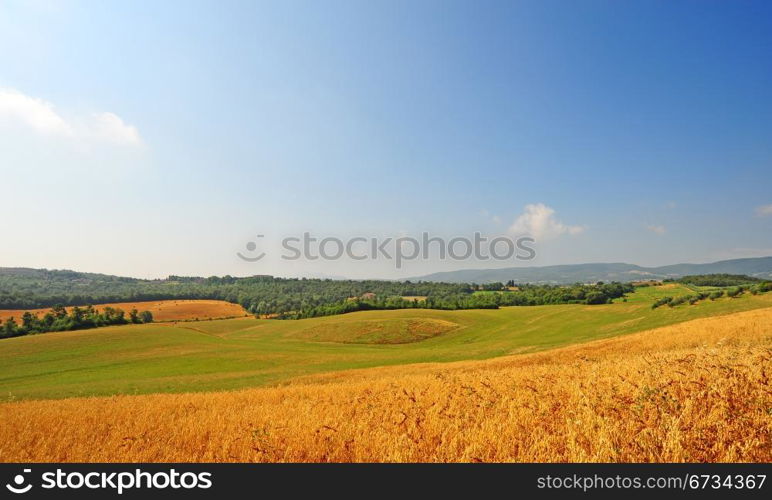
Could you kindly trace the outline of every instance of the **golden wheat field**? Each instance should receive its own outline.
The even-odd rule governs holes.
[[[481,361],[387,367],[322,375],[297,380],[290,385],[233,392],[104,397],[46,401],[0,403],[0,460],[5,461],[56,461],[351,462],[407,461],[412,462],[573,461],[610,462],[769,462],[772,457],[772,394],[769,383],[772,354],[772,307],[725,316],[701,319],[631,335],[553,350]]]
[[[158,301],[126,302],[94,305],[95,309],[100,310],[107,306],[121,309],[127,313],[133,308],[141,311],[148,310],[153,314],[155,321],[175,321],[213,319],[239,317],[246,316],[247,313],[240,305],[218,300],[162,300]],[[4,321],[12,317],[19,321],[26,310],[0,310],[0,320]],[[34,314],[40,316],[50,311],[50,308],[28,310]],[[72,307],[67,307],[67,312],[71,311]]]

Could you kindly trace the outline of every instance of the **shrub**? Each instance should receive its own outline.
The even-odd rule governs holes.
[[[606,295],[600,292],[594,291],[590,291],[592,292],[587,293],[585,303],[592,305],[602,304],[606,304],[609,300]]]
[[[670,303],[673,299],[674,298],[667,296],[669,297],[664,297],[657,300],[652,304],[652,309],[655,309],[659,307]]]
[[[683,296],[675,298],[668,303],[669,307],[673,307],[687,302],[691,296],[686,295],[688,296]]]

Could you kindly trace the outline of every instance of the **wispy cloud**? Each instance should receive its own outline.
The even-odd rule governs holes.
[[[126,123],[116,114],[109,112],[95,112],[83,117],[72,117],[67,119],[58,112],[53,104],[42,99],[29,96],[17,90],[8,88],[0,88],[0,127],[22,128],[37,134],[83,142],[106,143],[119,145],[138,146],[143,143],[137,128]]]
[[[480,214],[483,218],[488,219],[495,224],[501,224],[501,217],[497,215],[493,214],[492,214],[486,209],[481,209]]]
[[[665,226],[661,225],[649,225],[645,228],[648,230],[659,235],[663,235],[667,232]]]
[[[542,203],[526,205],[522,214],[518,216],[509,229],[513,234],[528,234],[539,240],[545,240],[552,239],[564,234],[572,235],[576,235],[581,233],[585,230],[585,226],[571,225],[567,225],[563,223],[556,218],[554,209]]]
[[[99,112],[91,114],[91,122],[89,130],[92,137],[110,142],[134,145],[138,145],[142,143],[138,130],[133,126],[127,124],[116,114],[109,112]]]
[[[757,216],[761,217],[772,216],[772,204],[766,204],[768,205],[764,205],[757,207],[755,211]]]

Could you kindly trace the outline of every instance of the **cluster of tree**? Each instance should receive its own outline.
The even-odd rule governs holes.
[[[669,307],[674,307],[681,304],[687,303],[693,305],[702,300],[708,299],[714,300],[724,295],[724,291],[718,291],[714,292],[707,292],[691,295],[686,295],[675,297],[666,296],[656,300],[651,306],[652,310],[665,305]]]
[[[722,287],[743,285],[762,282],[762,280],[754,277],[744,275],[724,274],[709,274],[705,275],[692,275],[684,276],[675,281],[679,283],[700,286],[717,286]]]
[[[63,306],[57,305],[44,315],[40,317],[28,311],[21,316],[21,324],[18,324],[14,318],[10,318],[4,322],[0,321],[0,337],[11,337],[37,333],[86,329],[114,325],[148,323],[153,322],[153,314],[149,311],[138,311],[132,308],[127,319],[124,311],[118,308],[106,307],[98,312],[92,305],[84,308],[74,307],[68,312]]]
[[[487,291],[501,291],[506,289],[505,285],[500,282],[496,282],[492,283],[487,283],[479,285],[475,285],[478,290]],[[514,284],[511,285],[507,284],[507,286],[514,286]],[[513,282],[511,279],[510,281],[512,284]]]
[[[733,287],[726,289],[726,295],[729,297],[735,297],[747,292],[751,293],[752,295],[756,295],[767,292],[772,291],[772,282],[766,281],[751,285],[746,285]]]
[[[578,284],[569,286],[549,285],[518,285],[518,290],[487,294],[463,293],[428,296],[423,301],[407,300],[400,296],[359,298],[338,303],[320,305],[279,314],[278,318],[295,319],[340,314],[362,310],[405,309],[412,308],[450,310],[471,309],[496,309],[503,306],[525,306],[559,304],[605,304],[634,291],[632,284],[614,283],[600,283],[593,285]],[[473,289],[479,288],[474,284]]]
[[[772,282],[761,282],[754,285],[746,285],[730,287],[720,290],[707,291],[688,295],[681,296],[674,298],[669,296],[660,298],[653,303],[651,307],[654,309],[665,305],[672,307],[686,303],[693,305],[700,301],[708,299],[712,301],[720,298],[724,296],[731,298],[736,298],[747,292],[755,295],[772,291]]]
[[[637,281],[633,282],[634,286],[637,288],[643,288],[648,287],[661,286],[663,283],[663,281],[653,280],[647,280],[645,281]],[[672,280],[666,280],[664,281],[668,281],[672,282]]]
[[[517,290],[495,295],[501,299],[498,305],[517,306],[560,304],[604,304],[609,303],[618,298],[623,298],[625,294],[634,292],[634,286],[629,283],[612,282],[608,283],[599,282],[593,285],[584,284],[564,285],[540,285],[524,284],[516,285]]]

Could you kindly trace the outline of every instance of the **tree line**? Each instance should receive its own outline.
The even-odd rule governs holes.
[[[747,293],[755,295],[772,291],[772,282],[761,282],[754,285],[745,285],[729,287],[719,290],[707,291],[675,297],[668,296],[657,299],[652,305],[652,309],[656,309],[663,306],[674,307],[686,303],[693,305],[704,300],[715,300],[724,297],[735,298]]]
[[[221,300],[238,304],[251,313],[261,317],[296,318],[328,315],[368,309],[422,308],[451,310],[568,303],[604,304],[633,291],[633,285],[618,283],[559,285],[522,285],[495,283],[484,284],[365,280],[335,280],[280,278],[269,276],[256,276],[240,278],[229,276],[208,278],[172,276],[162,280],[145,280],[87,273],[25,269],[19,270],[0,269],[0,309],[34,309],[55,306],[80,306],[90,304],[182,299],[198,299]],[[419,301],[402,299],[413,296],[427,297]],[[475,293],[482,289],[493,293]]]
[[[445,295],[428,295],[425,300],[418,301],[404,298],[400,296],[380,296],[350,299],[340,303],[325,304],[279,314],[278,317],[284,319],[295,319],[338,314],[363,310],[394,309],[430,309],[449,310],[472,309],[497,309],[503,306],[526,306],[560,304],[607,304],[634,291],[633,285],[628,283],[599,283],[593,285],[577,284],[568,286],[556,285],[517,285],[517,290],[509,290],[505,287],[488,285],[481,287],[470,285],[468,293],[461,293]],[[473,293],[479,289],[500,293]]]
[[[723,287],[744,285],[763,282],[765,280],[745,275],[740,275],[720,273],[721,274],[691,275],[684,276],[674,281],[679,283],[700,286],[716,286]]]
[[[127,318],[125,312],[119,308],[104,307],[100,312],[90,305],[84,308],[78,307],[72,307],[69,314],[64,306],[57,305],[41,317],[27,311],[21,317],[21,324],[17,323],[15,318],[11,317],[4,322],[0,319],[0,337],[13,337],[37,333],[77,330],[94,328],[103,326],[148,323],[153,322],[153,314],[149,311],[140,311],[132,308]]]

